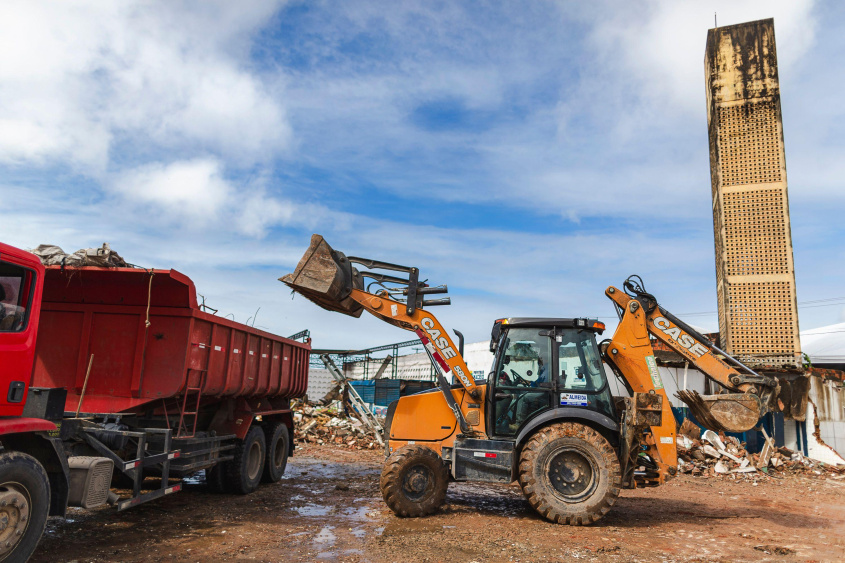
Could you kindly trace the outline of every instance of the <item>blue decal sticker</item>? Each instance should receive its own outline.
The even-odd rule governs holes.
[[[588,406],[588,399],[586,394],[581,394],[561,393],[560,403],[561,405],[570,406]]]

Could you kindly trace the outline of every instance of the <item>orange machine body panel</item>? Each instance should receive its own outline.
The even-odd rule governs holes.
[[[459,432],[456,419],[439,389],[432,390],[400,398],[393,417],[388,438],[391,451],[409,443],[423,444],[440,453],[442,447],[452,447],[456,436]],[[478,412],[478,424],[471,427],[487,438],[483,405],[486,392],[486,385],[477,385],[476,388],[480,394],[480,404],[468,399],[468,392],[462,388],[452,388],[452,395],[467,419],[472,421],[473,417],[469,414],[474,410]]]

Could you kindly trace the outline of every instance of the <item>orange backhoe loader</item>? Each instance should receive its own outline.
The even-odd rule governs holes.
[[[386,504],[399,516],[415,517],[433,513],[443,504],[449,480],[509,483],[517,479],[531,506],[549,521],[575,525],[594,523],[611,509],[622,488],[656,486],[672,478],[677,472],[676,425],[654,358],[650,335],[664,342],[724,388],[724,394],[706,396],[684,391],[680,395],[701,423],[713,429],[738,432],[753,428],[764,413],[777,409],[777,380],[754,372],[713,345],[706,338],[660,307],[635,275],[626,280],[623,291],[611,286],[604,292],[615,304],[621,320],[612,338],[597,345],[596,336],[606,328],[598,320],[583,318],[506,318],[494,322],[490,346],[496,357],[485,383],[476,383],[462,356],[463,339],[457,347],[444,328],[426,307],[449,304],[449,298],[429,299],[428,295],[448,293],[445,286],[432,287],[420,281],[418,268],[353,257],[333,250],[320,235],[313,235],[311,245],[293,272],[280,280],[325,309],[359,317],[364,310],[389,323],[418,334],[436,370],[439,389],[400,398],[389,406],[385,429],[387,459],[379,482]],[[629,391],[630,397],[612,397],[602,363],[607,363]],[[373,272],[384,269],[401,275]]]

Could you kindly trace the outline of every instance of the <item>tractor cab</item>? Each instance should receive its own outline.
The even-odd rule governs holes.
[[[550,410],[575,408],[592,410],[616,420],[615,411],[595,336],[604,330],[604,324],[590,319],[536,318],[498,319],[493,326],[490,348],[495,354],[492,369],[488,377],[488,415],[487,426],[496,438],[515,438],[528,421]]]

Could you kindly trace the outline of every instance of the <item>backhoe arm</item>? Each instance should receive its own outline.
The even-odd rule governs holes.
[[[416,333],[423,344],[437,373],[439,387],[449,407],[453,412],[464,435],[477,434],[467,422],[453,395],[447,376],[452,373],[468,393],[470,402],[478,404],[482,397],[460,352],[436,317],[423,307],[449,304],[449,298],[426,300],[427,295],[448,293],[446,286],[431,287],[419,280],[419,269],[363,258],[349,257],[332,249],[321,236],[314,234],[308,249],[292,274],[279,279],[294,290],[325,309],[358,317],[364,309],[387,323]],[[408,278],[369,271],[360,271],[353,267],[353,262],[368,268],[406,273]],[[365,288],[364,279],[369,279],[370,283]],[[379,287],[374,291],[368,291],[374,285]]]
[[[374,294],[353,288],[350,295],[351,299],[362,305],[367,311],[385,322],[416,333],[425,346],[426,350],[435,363],[442,371],[443,375],[453,374],[474,400],[478,403],[479,393],[469,370],[463,358],[446,331],[434,315],[426,310],[416,308],[412,314],[407,313],[406,304],[394,300],[384,291]]]
[[[775,379],[755,372],[717,347],[706,338],[660,306],[651,294],[646,293],[639,284],[630,282],[625,283],[626,293],[612,286],[606,289],[606,294],[625,315],[639,313],[644,324],[640,331],[652,335],[682,356],[706,375],[733,393],[703,396],[694,391],[679,390],[678,397],[690,406],[696,419],[703,425],[716,431],[743,432],[756,426],[761,416],[774,408],[779,385]]]
[[[658,372],[648,331],[645,311],[636,301],[626,302],[614,299],[619,291],[612,287],[605,292],[618,304],[625,303],[620,322],[610,341],[602,343],[601,349],[604,360],[625,383],[632,397],[624,399],[625,411],[621,421],[620,456],[625,486],[651,486],[660,484],[675,475],[677,470],[676,426],[670,403]],[[655,466],[641,465],[640,452],[646,453]]]

